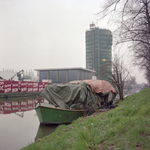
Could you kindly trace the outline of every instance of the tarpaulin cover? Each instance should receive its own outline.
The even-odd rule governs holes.
[[[84,82],[77,84],[70,84],[72,83],[64,84],[51,84],[45,87],[41,95],[46,99],[52,104],[56,106],[58,106],[64,109],[80,109],[84,106],[88,105],[95,109],[96,109],[96,104],[94,96],[88,84]]]
[[[103,93],[103,94],[111,92],[116,93],[118,93],[116,91],[108,81],[102,80],[78,80],[76,81],[72,81],[69,83],[80,83],[84,82],[88,84],[89,84],[90,88],[91,88],[92,92],[97,93]]]

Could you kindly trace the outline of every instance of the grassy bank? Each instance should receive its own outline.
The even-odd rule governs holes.
[[[130,150],[134,149],[141,150],[146,150],[150,149],[150,88],[143,90],[138,93],[126,97],[124,101],[119,102],[118,107],[107,112],[104,112],[97,115],[93,115],[90,117],[80,118],[69,125],[60,125],[55,132],[39,141],[28,146],[23,149],[26,150],[60,150],[64,149],[77,150],[100,150],[98,149],[105,150]]]

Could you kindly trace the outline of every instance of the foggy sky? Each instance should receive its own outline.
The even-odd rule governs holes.
[[[89,25],[93,20],[96,24],[96,18],[99,18],[93,14],[97,13],[100,10],[101,0],[0,0],[0,65],[0,69],[2,72],[3,68],[10,69],[14,69],[18,71],[22,69],[29,69],[52,68],[81,67],[86,68],[85,53],[85,32],[89,29]],[[105,22],[106,21],[101,21],[97,23],[97,27],[113,30],[113,27]],[[142,74],[139,78],[141,82],[145,80],[142,80]]]

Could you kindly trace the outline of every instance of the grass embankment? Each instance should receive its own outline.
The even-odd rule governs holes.
[[[80,118],[69,125],[60,125],[55,132],[39,141],[28,146],[23,150],[60,150],[64,149],[69,150],[97,150],[101,149],[102,150],[130,150],[135,149],[142,150],[146,150],[150,149],[150,88],[143,90],[138,93],[126,97],[124,101],[119,102],[118,107],[114,109],[107,112],[101,113],[98,115],[85,118]]]

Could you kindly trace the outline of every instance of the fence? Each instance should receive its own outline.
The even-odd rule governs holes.
[[[21,92],[39,92],[43,91],[43,90],[48,83],[46,82],[39,82],[23,81],[0,81],[0,93],[6,93]]]

